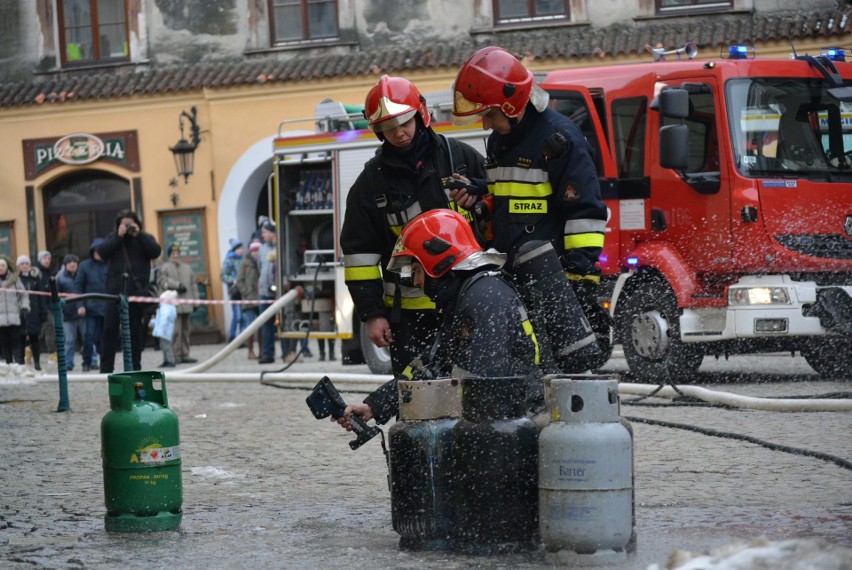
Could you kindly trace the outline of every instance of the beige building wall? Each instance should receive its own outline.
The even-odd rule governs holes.
[[[141,183],[142,215],[146,228],[162,242],[157,220],[161,214],[184,209],[203,210],[210,298],[223,299],[219,270],[231,237],[247,240],[255,223],[254,215],[261,189],[272,169],[272,138],[278,133],[281,122],[313,116],[316,105],[326,97],[349,104],[360,104],[378,76],[362,76],[328,80],[267,84],[203,90],[175,95],[64,102],[60,104],[7,108],[0,114],[0,136],[5,151],[0,159],[0,223],[14,221],[14,255],[35,252],[46,247],[43,191],[47,184],[69,174],[86,170],[99,170]],[[85,166],[61,165],[29,181],[25,177],[22,140],[60,137],[74,133],[101,133],[114,131],[136,131],[139,151],[139,172],[133,172],[101,160]],[[180,139],[179,114],[196,106],[202,139],[195,154],[195,171],[186,183],[177,177],[170,147]],[[593,58],[526,62],[535,71],[649,60],[651,55],[601,60]],[[455,77],[455,68],[407,73],[423,93],[448,89]],[[790,44],[780,42],[756,47],[760,57],[788,56]],[[224,331],[225,321],[221,307],[210,310],[211,322]],[[817,53],[822,45],[812,40],[796,45],[800,52]],[[285,124],[284,130],[314,130],[313,122]],[[33,217],[29,218],[26,199],[26,187],[33,187]],[[698,57],[712,57],[718,54],[701,53]],[[34,229],[34,241],[30,241],[30,226]],[[173,205],[172,194],[177,194],[177,205]]]

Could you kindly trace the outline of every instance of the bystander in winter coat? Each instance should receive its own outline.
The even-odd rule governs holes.
[[[26,362],[25,351],[29,345],[32,356],[34,370],[41,370],[40,359],[41,332],[44,323],[48,321],[50,313],[50,301],[48,296],[36,294],[42,290],[41,270],[31,264],[31,259],[26,255],[22,255],[16,260],[21,282],[29,292],[30,310],[26,321],[21,328],[21,341],[19,349],[20,355]]]
[[[181,259],[180,244],[174,243],[167,248],[167,261],[160,266],[158,284],[161,291],[170,290],[177,290],[179,301],[198,299],[199,295],[194,273],[190,265]],[[193,363],[195,359],[190,358],[190,317],[196,305],[185,303],[179,303],[176,308],[178,317],[175,326],[175,331],[173,339],[176,362]]]
[[[85,333],[83,342],[82,361],[82,370],[86,371],[98,367],[97,357],[102,351],[103,327],[107,302],[93,299],[89,299],[84,302]],[[96,238],[91,244],[89,252],[89,258],[80,263],[75,279],[75,289],[80,294],[87,294],[94,293],[105,294],[108,267],[106,263],[97,251],[104,239]]]
[[[20,352],[20,343],[22,316],[25,323],[30,309],[29,297],[12,259],[2,254],[0,258],[0,349],[7,364],[14,362],[24,364],[23,356]]]

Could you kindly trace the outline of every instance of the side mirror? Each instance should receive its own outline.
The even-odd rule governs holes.
[[[689,114],[689,93],[684,89],[664,89],[655,97],[650,106],[651,110],[656,110],[660,112],[662,116],[674,119],[685,119]]]
[[[684,171],[688,166],[689,153],[688,142],[688,126],[680,124],[661,127],[659,134],[659,141],[660,165],[664,168],[673,169],[677,171]]]

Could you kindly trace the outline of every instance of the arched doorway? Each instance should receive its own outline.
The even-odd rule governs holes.
[[[46,185],[43,192],[45,219],[46,247],[53,255],[54,270],[59,267],[65,254],[74,253],[82,259],[88,257],[89,248],[95,237],[104,236],[113,230],[116,213],[121,209],[131,207],[130,183],[124,178],[101,171],[89,170],[64,176]]]

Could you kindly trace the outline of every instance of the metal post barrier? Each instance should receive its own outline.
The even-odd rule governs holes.
[[[65,301],[59,297],[55,279],[55,277],[51,277],[49,283],[51,294],[51,306],[54,316],[54,325],[56,333],[55,338],[57,354],[57,359],[59,382],[59,401],[57,412],[71,411],[67,382],[67,366],[65,354],[65,340],[62,309],[64,308]]]
[[[65,299],[59,297],[55,277],[51,277],[49,281],[51,296],[51,308],[54,314],[54,325],[56,333],[56,341],[59,384],[59,401],[57,412],[71,411],[67,379],[67,363],[65,353],[65,339],[63,321],[63,309],[66,304],[77,303],[92,299],[119,304],[120,320],[124,366],[124,371],[132,371],[132,363],[129,326],[129,313],[127,297],[124,293],[120,295],[112,295],[97,293],[84,294]],[[122,278],[122,290],[124,292],[128,275],[124,274]]]

